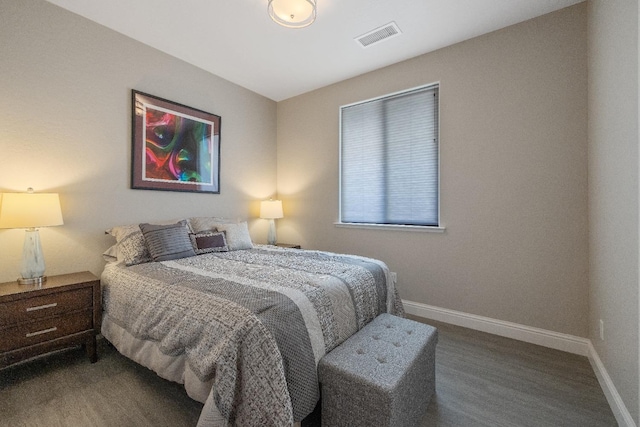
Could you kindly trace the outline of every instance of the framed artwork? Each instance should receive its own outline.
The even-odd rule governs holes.
[[[132,167],[131,188],[136,189],[213,193],[220,194],[220,135],[221,117],[216,115],[133,90],[132,95]]]

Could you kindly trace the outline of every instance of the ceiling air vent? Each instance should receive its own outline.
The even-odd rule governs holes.
[[[395,22],[392,22],[383,26],[373,30],[354,39],[361,45],[361,46],[365,48],[382,41],[396,36],[402,34],[399,28]]]

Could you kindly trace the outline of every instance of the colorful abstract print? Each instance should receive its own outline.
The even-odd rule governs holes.
[[[166,181],[199,184],[213,184],[212,158],[213,123],[172,113],[147,106],[146,110],[145,143],[145,169],[142,180],[151,181]]]

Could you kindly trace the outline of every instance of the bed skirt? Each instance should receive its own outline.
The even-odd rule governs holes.
[[[169,356],[162,353],[155,342],[137,339],[123,328],[111,321],[107,313],[103,313],[101,333],[121,354],[143,366],[151,370],[164,379],[184,385],[187,395],[193,399],[205,405],[201,413],[197,427],[225,427],[225,421],[216,406],[213,400],[212,386],[213,380],[204,383],[195,375],[187,363],[185,355]]]

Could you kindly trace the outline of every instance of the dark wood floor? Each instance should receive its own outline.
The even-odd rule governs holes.
[[[105,339],[98,341],[98,363],[91,364],[82,348],[65,351],[0,371],[0,426],[23,427],[91,427],[195,426],[203,405],[188,397],[182,386],[162,379],[153,372],[120,355]]]
[[[445,324],[429,322],[440,329],[436,360],[437,390],[421,426],[529,426],[533,427],[556,426],[617,426],[616,422],[587,358]],[[0,426],[48,426],[195,426],[202,406],[188,397],[181,386],[161,379],[152,372],[123,357],[103,340],[99,340],[99,362],[91,365],[81,349],[72,349],[0,371]],[[304,422],[303,427],[320,425],[316,414]]]
[[[587,358],[539,346],[476,331],[435,322],[428,322],[438,328],[440,337],[436,355],[436,398],[429,406],[422,426],[529,426],[533,427],[554,426],[618,426]]]

